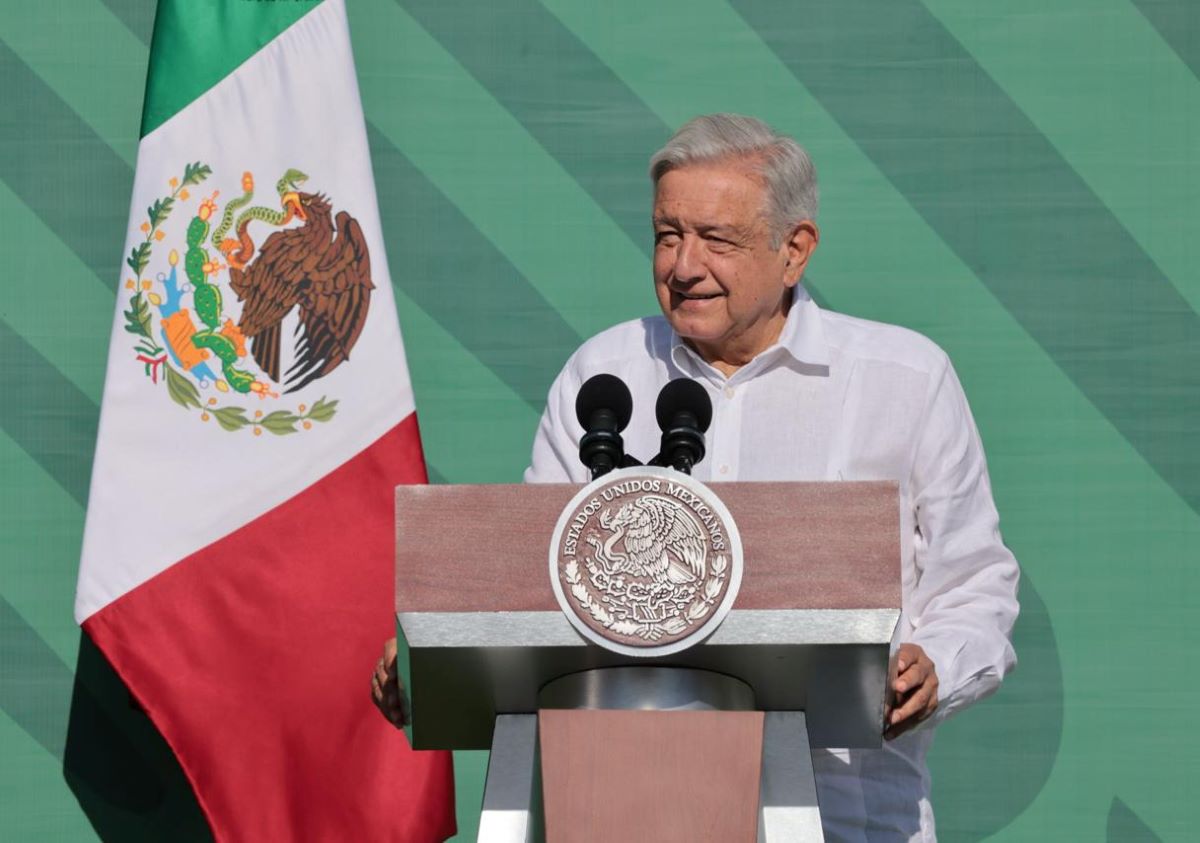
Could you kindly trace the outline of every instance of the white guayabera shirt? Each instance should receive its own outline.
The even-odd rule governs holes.
[[[940,686],[938,711],[927,723],[876,750],[813,750],[813,759],[826,837],[831,840],[935,840],[926,757],[935,723],[995,690],[1016,661],[1009,637],[1017,614],[1018,564],[1001,539],[981,442],[957,377],[945,353],[925,337],[905,329],[822,311],[800,286],[778,342],[728,378],[701,359],[676,336],[662,316],[622,323],[590,339],[572,356],[552,386],[536,437],[525,482],[586,482],[589,474],[577,457],[581,430],[573,406],[581,384],[594,374],[611,373],[626,381],[634,397],[633,418],[623,434],[627,452],[645,461],[657,453],[661,434],[653,412],[658,391],[672,378],[691,377],[706,387],[713,402],[713,421],[706,435],[707,455],[692,472],[700,481],[891,480],[899,482],[911,533],[902,561],[903,608],[893,647],[907,641],[921,645],[936,666]]]

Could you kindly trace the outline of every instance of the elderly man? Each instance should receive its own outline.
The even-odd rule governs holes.
[[[698,117],[684,125],[652,159],[655,287],[662,315],[617,325],[588,341],[572,356],[552,386],[525,477],[527,482],[585,482],[589,474],[577,458],[580,429],[573,406],[580,384],[602,371],[622,377],[636,396],[654,396],[671,378],[688,377],[704,385],[713,401],[713,422],[707,434],[707,457],[693,472],[701,480],[898,480],[913,533],[912,553],[902,561],[903,610],[897,630],[884,746],[876,750],[813,750],[813,760],[826,836],[832,840],[933,840],[934,826],[925,756],[937,721],[994,691],[1016,660],[1009,639],[1017,613],[1017,564],[1001,541],[981,444],[958,380],[944,351],[912,331],[820,310],[799,282],[818,242],[816,172],[802,147],[753,118],[721,114]],[[642,401],[623,436],[631,454],[654,454],[660,437],[650,401]],[[382,660],[375,682],[378,701],[393,673]],[[400,715],[395,690],[388,700],[393,720]]]

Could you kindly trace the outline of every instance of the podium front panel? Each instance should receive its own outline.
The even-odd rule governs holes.
[[[870,747],[879,746],[889,646],[900,610],[900,541],[898,489],[894,483],[748,483],[710,484],[731,512],[742,535],[745,563],[742,586],[733,608],[717,631],[700,645],[668,657],[652,659],[618,655],[584,640],[561,614],[547,574],[550,534],[558,514],[579,488],[568,485],[414,486],[397,488],[397,610],[400,629],[400,667],[411,692],[414,748],[487,749],[496,715],[536,712],[538,689],[555,678],[582,670],[631,664],[690,667],[726,673],[750,684],[762,711],[805,711],[813,746]]]

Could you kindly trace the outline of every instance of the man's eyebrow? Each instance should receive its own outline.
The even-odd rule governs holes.
[[[665,215],[655,215],[652,219],[652,225],[657,226],[663,225],[666,226],[679,227],[679,223],[678,219],[672,216],[663,214]]]

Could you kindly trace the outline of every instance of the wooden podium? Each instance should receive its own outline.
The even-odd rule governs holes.
[[[585,640],[567,621],[553,593],[547,563],[553,526],[579,487],[566,485],[410,486],[397,487],[396,609],[399,627],[399,672],[410,694],[413,718],[408,735],[415,749],[491,749],[479,841],[691,841],[822,840],[809,747],[878,747],[881,742],[889,647],[900,610],[901,519],[897,485],[889,482],[709,484],[736,520],[745,554],[740,593],[720,627],[701,644],[667,657],[641,658],[616,654]]]

